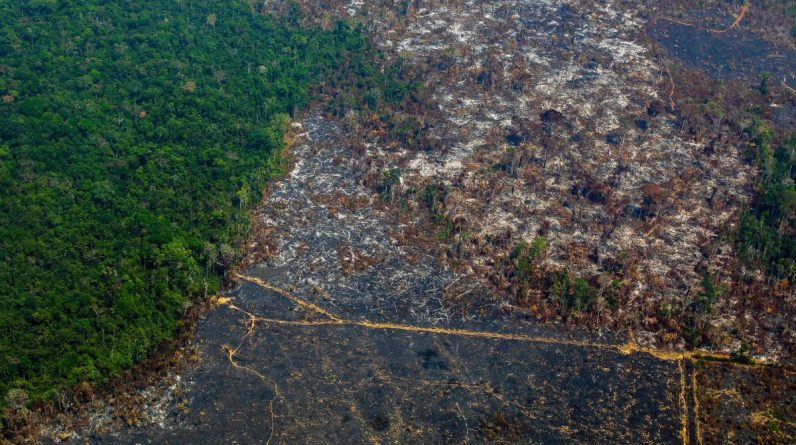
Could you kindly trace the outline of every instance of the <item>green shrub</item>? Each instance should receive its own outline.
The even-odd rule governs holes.
[[[572,277],[566,270],[555,273],[550,290],[551,295],[559,300],[563,313],[578,312],[586,312],[590,310],[596,300],[597,294],[597,290],[588,283],[585,279],[577,277]]]
[[[546,252],[547,247],[545,239],[537,235],[529,246],[523,243],[518,243],[513,250],[511,254],[511,259],[516,273],[521,282],[526,282],[538,268]]]

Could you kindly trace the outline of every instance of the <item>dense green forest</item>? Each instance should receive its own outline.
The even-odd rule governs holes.
[[[760,173],[759,192],[751,207],[743,212],[737,235],[738,255],[746,262],[767,271],[771,277],[779,280],[783,279],[794,280],[796,276],[796,239],[793,235],[796,225],[794,214],[796,207],[796,174],[794,152],[796,148],[796,135],[792,135],[785,143],[774,145],[774,129],[765,121],[755,118],[752,123],[745,131],[750,138],[748,155],[748,159],[758,166]]]
[[[308,102],[313,93],[339,91],[328,106],[337,112],[361,102],[375,109],[384,99],[400,100],[408,88],[378,70],[377,55],[360,31],[339,22],[332,30],[299,29],[297,17],[270,18],[256,14],[245,0],[32,0],[0,3],[0,295],[0,406],[11,388],[25,391],[32,400],[41,400],[80,382],[98,383],[120,373],[172,335],[191,300],[218,290],[221,275],[234,257],[234,247],[247,228],[249,208],[258,201],[264,182],[279,172],[279,155],[286,118]]]

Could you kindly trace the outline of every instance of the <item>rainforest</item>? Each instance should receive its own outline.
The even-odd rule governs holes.
[[[326,30],[299,28],[294,15],[274,19],[256,13],[244,2],[39,0],[1,3],[0,10],[0,235],[0,393],[23,390],[32,401],[52,397],[58,390],[81,383],[100,383],[126,369],[173,335],[191,302],[218,291],[224,269],[237,258],[236,248],[249,225],[249,210],[259,202],[264,184],[284,168],[280,155],[286,121],[315,94],[347,85],[348,91],[336,101],[339,113],[366,89],[370,103],[375,107],[385,87],[395,96],[402,85],[379,83],[384,76],[374,71],[373,54],[361,32],[340,22]]]

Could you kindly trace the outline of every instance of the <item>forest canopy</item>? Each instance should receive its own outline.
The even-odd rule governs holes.
[[[280,170],[279,153],[287,118],[309,102],[313,91],[343,91],[334,100],[335,105],[365,103],[372,108],[406,87],[376,69],[378,56],[359,30],[340,23],[329,30],[299,28],[297,17],[268,18],[251,10],[248,2],[237,0],[198,1],[116,0],[35,0],[0,3],[0,406],[9,390],[24,390],[33,401],[48,398],[60,390],[82,382],[99,383],[120,373],[173,335],[191,300],[217,291],[224,269],[234,257],[234,246],[246,230],[251,206],[258,202],[263,184]]]

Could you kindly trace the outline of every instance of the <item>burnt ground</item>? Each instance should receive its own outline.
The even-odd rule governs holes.
[[[577,346],[394,331],[353,326],[259,326],[241,342],[248,329],[238,312],[223,307],[198,331],[204,342],[202,367],[187,378],[190,412],[169,428],[135,432],[118,440],[146,443],[262,443],[271,437],[273,443],[470,443],[474,442],[543,443],[679,443],[680,420],[677,399],[678,365],[643,356]],[[262,301],[272,317],[291,316],[274,310],[281,297],[246,283],[236,293],[234,301]],[[237,368],[222,351],[227,343],[239,348],[234,356]]]
[[[690,108],[698,115],[723,115],[704,97],[705,89],[687,69],[648,36],[651,20],[662,15],[640,4],[632,7],[614,2],[434,0],[405,3],[326,0],[300,3],[312,25],[329,26],[333,16],[363,24],[390,61],[399,57],[413,65],[424,88],[423,104],[432,110],[397,110],[384,119],[353,114],[346,123],[358,161],[353,173],[375,191],[389,189],[389,207],[402,214],[392,233],[401,244],[436,244],[428,249],[459,280],[477,282],[494,305],[546,322],[553,320],[604,329],[631,330],[644,345],[684,349],[697,344],[728,354],[748,342],[753,356],[773,362],[790,356],[796,344],[792,323],[796,301],[791,287],[770,286],[764,275],[739,263],[732,238],[740,211],[753,199],[758,170],[744,159],[743,125],[752,117],[742,114],[759,105],[780,121],[787,121],[792,100],[777,92],[776,103],[750,105],[746,97],[730,105],[741,116],[731,125],[719,117],[697,129],[686,122],[683,94],[695,102]],[[554,292],[551,277],[563,275],[586,282],[594,290],[586,311],[571,311]],[[536,276],[524,279],[511,258],[515,248],[529,245],[540,236],[547,247],[533,266]],[[706,314],[692,314],[707,274],[718,287],[727,289]],[[726,90],[750,89],[746,80],[726,86]],[[733,42],[733,29],[718,34]],[[761,308],[778,316],[756,317]],[[787,91],[772,79],[771,89]]]
[[[645,23],[637,11],[618,9],[613,2],[493,1],[450,1],[408,2],[403,16],[393,2],[299,2],[322,23],[337,15],[364,22],[388,58],[399,54],[419,67],[436,111],[422,129],[425,146],[377,137],[355,114],[335,121],[314,110],[294,124],[293,171],[271,187],[255,219],[255,230],[236,284],[196,326],[197,365],[184,371],[166,387],[150,392],[134,415],[118,415],[107,409],[89,413],[86,427],[73,430],[46,424],[44,435],[75,443],[704,443],[792,438],[792,412],[778,408],[792,399],[792,376],[771,380],[766,397],[755,399],[752,385],[733,402],[715,396],[741,382],[761,381],[769,368],[747,368],[725,363],[702,364],[685,348],[676,316],[663,323],[655,317],[687,305],[698,292],[703,269],[713,272],[721,286],[732,287],[733,248],[725,235],[750,195],[755,171],[740,159],[734,139],[689,140],[666,107],[669,84],[666,64],[654,59],[637,40]],[[568,270],[602,287],[585,330],[543,315],[555,312],[555,302],[531,291],[519,296],[506,291],[511,285],[500,269],[517,242],[529,242],[542,233],[549,244],[545,267]],[[711,346],[717,356],[736,350],[742,339],[753,340],[754,353],[768,361],[790,360],[792,292],[780,317],[753,317],[730,300],[718,302],[709,322],[719,338]],[[728,48],[764,61],[731,64],[739,76],[756,64],[775,64],[754,38],[744,35],[725,46],[710,35],[689,39],[697,48],[710,44],[705,70],[724,69],[718,54]],[[430,185],[448,191],[440,212],[457,226],[453,237],[443,238],[415,193]],[[656,41],[688,65],[690,53],[674,51],[687,33],[657,20]],[[611,309],[603,291],[617,281],[625,296]],[[400,171],[392,190],[379,193],[388,172]],[[771,421],[784,435],[765,435]]]
[[[701,431],[706,443],[722,443],[735,444],[758,443],[783,444],[792,443],[796,433],[796,396],[796,370],[793,366],[770,368],[727,367],[713,362],[698,363],[697,382]]]
[[[692,67],[702,70],[717,79],[727,79],[741,77],[760,78],[764,72],[777,82],[784,82],[790,85],[796,85],[796,50],[789,48],[778,48],[749,31],[742,28],[734,28],[722,33],[698,26],[660,19],[651,30],[654,40],[663,47],[675,58]]]

